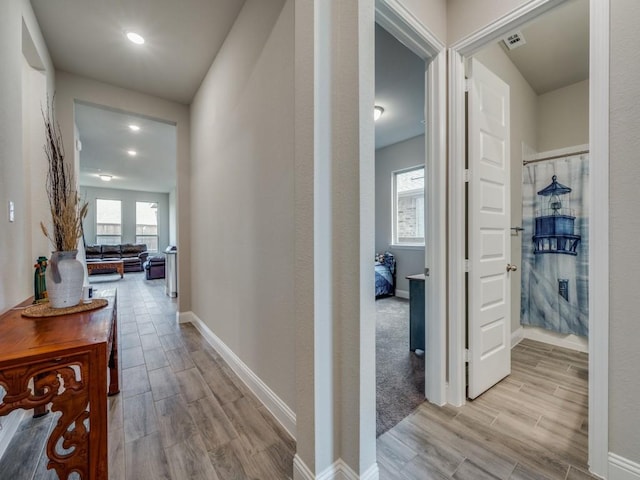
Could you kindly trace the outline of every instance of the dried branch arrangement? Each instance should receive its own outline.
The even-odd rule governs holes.
[[[40,222],[41,229],[46,237],[50,240],[57,251],[69,251],[77,249],[77,241],[82,235],[82,221],[86,215],[88,206],[86,202],[82,203],[75,187],[73,173],[65,161],[65,156],[60,129],[54,117],[53,107],[48,101],[46,113],[42,111],[45,128],[46,139],[44,147],[48,162],[46,189],[49,201],[52,220],[53,232],[52,236],[44,224]]]

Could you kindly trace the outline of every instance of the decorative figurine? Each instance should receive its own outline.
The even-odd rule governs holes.
[[[34,266],[35,270],[34,275],[34,303],[41,303],[47,300],[47,291],[46,286],[45,273],[47,266],[47,258],[43,256],[39,256]]]

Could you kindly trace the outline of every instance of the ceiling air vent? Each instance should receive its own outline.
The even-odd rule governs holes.
[[[526,44],[524,37],[521,32],[517,31],[507,36],[503,37],[503,41],[508,49],[512,50]]]

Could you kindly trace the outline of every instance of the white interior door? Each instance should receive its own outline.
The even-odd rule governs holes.
[[[510,120],[509,109],[509,86],[475,59],[471,59],[469,72],[470,84],[468,99],[468,131],[470,176],[468,202],[469,227],[468,238],[469,245],[468,318],[469,359],[468,396],[474,399],[510,373],[510,274],[510,200],[509,177],[510,148],[509,135]]]

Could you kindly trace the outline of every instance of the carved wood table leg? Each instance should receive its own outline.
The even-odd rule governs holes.
[[[43,380],[45,378],[45,374],[38,374],[34,376],[34,396],[40,396],[45,393],[44,389]],[[41,405],[34,408],[33,418],[38,418],[43,416],[49,413],[45,405]]]
[[[64,386],[64,391],[53,397],[51,411],[62,412],[48,439],[46,449],[49,460],[47,468],[54,469],[60,479],[67,479],[74,471],[83,479],[91,478],[90,471],[89,455],[91,448],[89,434],[85,426],[85,422],[89,417],[89,391],[91,383],[90,358],[91,353],[87,352],[80,357],[73,367],[79,367],[80,373],[79,378],[74,368],[70,365],[59,367],[56,371]],[[61,439],[64,452],[60,452],[57,447]],[[90,429],[93,430],[94,426],[90,420]]]
[[[27,409],[44,406],[51,402],[51,410],[61,414],[48,439],[46,449],[49,460],[47,469],[54,469],[60,479],[67,479],[74,472],[83,480],[108,480],[107,454],[107,383],[106,379],[107,359],[106,344],[99,344],[94,348],[68,357],[0,370],[0,384],[5,388],[6,392],[0,403],[0,416],[19,408]],[[89,431],[84,423],[89,419]],[[30,388],[30,382],[33,378],[34,388]]]
[[[109,384],[108,395],[111,396],[118,394],[120,392],[119,383],[119,373],[118,334],[117,320],[113,325],[113,336],[111,342],[111,350],[109,354],[109,361],[108,365],[109,369]]]
[[[89,462],[91,467],[88,479],[108,480],[107,450],[108,446],[107,383],[106,379],[107,363],[107,345],[103,344],[92,352],[91,369],[91,376],[97,380],[92,383],[90,390],[90,423],[91,427],[89,443],[91,446]]]

